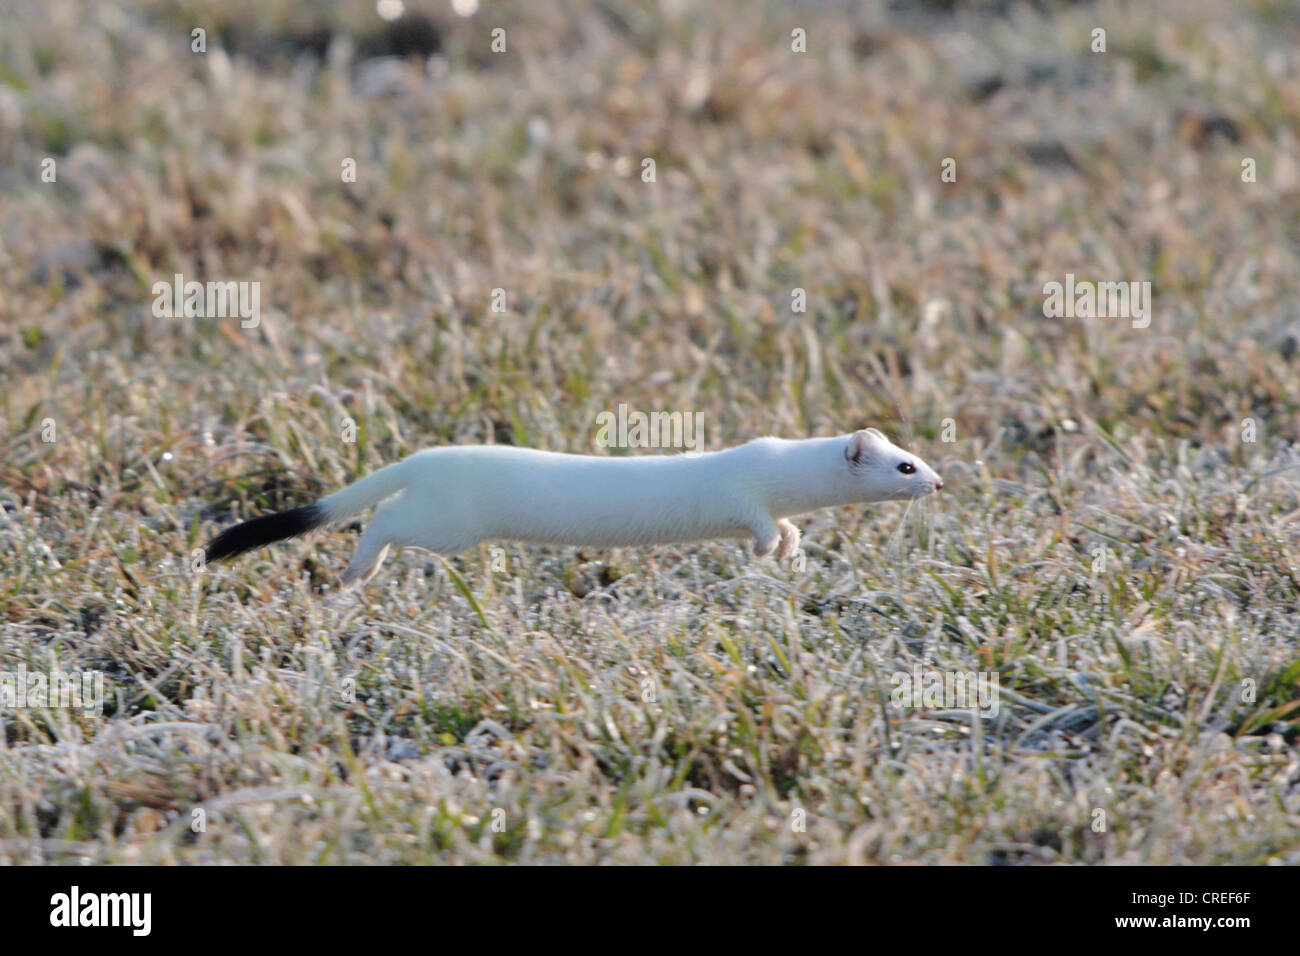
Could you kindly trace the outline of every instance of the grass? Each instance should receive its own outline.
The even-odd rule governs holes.
[[[100,718],[67,708],[0,709],[0,863],[1300,863],[1300,475],[1294,442],[1300,420],[1299,18],[1283,4],[864,5],[491,3],[469,19],[421,2],[391,28],[367,4],[86,2],[17,5],[0,24],[0,669],[102,671],[107,698]],[[877,426],[933,463],[947,483],[940,501],[835,510],[803,519],[806,567],[750,558],[740,543],[602,553],[505,545],[450,559],[407,551],[364,590],[338,588],[356,531],[321,534],[194,574],[190,551],[235,518],[304,503],[416,448],[483,441],[590,452],[597,414],[618,405],[703,413],[708,447]],[[891,675],[916,668],[997,672],[1002,695],[996,717],[893,706]],[[263,320],[154,318],[151,285],[180,271],[187,279],[261,281]],[[1078,277],[1152,282],[1154,321],[1044,318],[1042,284]],[[207,54],[189,51],[194,27],[207,29]],[[793,28],[807,30],[808,53],[790,52]],[[507,29],[507,52],[489,50],[494,26]],[[1107,29],[1107,53],[1088,47],[1096,26]]]

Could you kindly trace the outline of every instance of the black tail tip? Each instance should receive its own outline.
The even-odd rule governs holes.
[[[214,562],[232,558],[274,542],[299,536],[326,523],[327,519],[322,508],[315,504],[251,519],[223,531],[205,546],[205,562]]]

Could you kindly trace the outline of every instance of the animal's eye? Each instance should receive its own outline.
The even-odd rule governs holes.
[[[902,462],[897,466],[897,470],[902,473],[909,475],[915,472],[915,466],[909,462]]]

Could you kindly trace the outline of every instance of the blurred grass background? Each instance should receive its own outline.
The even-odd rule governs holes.
[[[391,22],[367,2],[58,2],[5,4],[0,20],[0,669],[101,669],[110,692],[102,719],[62,709],[0,711],[0,860],[7,862],[1300,862],[1300,633],[1295,433],[1300,422],[1300,11],[1291,3],[512,3],[407,4]],[[617,406],[703,412],[708,447],[877,426],[936,466],[947,482],[941,501],[827,511],[803,521],[807,568],[752,560],[739,543],[601,553],[507,545],[443,562],[419,551],[400,554],[365,591],[337,589],[355,534],[322,534],[193,575],[188,552],[226,521],[309,499],[428,445],[490,441],[591,452],[596,414]],[[892,708],[888,675],[917,666],[998,672],[1005,696],[995,719]],[[1153,283],[1154,321],[1045,319],[1042,288],[1066,277]],[[262,323],[153,317],[151,286],[185,278],[261,282]]]

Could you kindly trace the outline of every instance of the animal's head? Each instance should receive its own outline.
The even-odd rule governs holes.
[[[893,444],[879,430],[868,428],[849,435],[844,454],[855,482],[860,484],[865,500],[896,500],[920,498],[943,489],[943,482],[939,475],[917,456]]]

